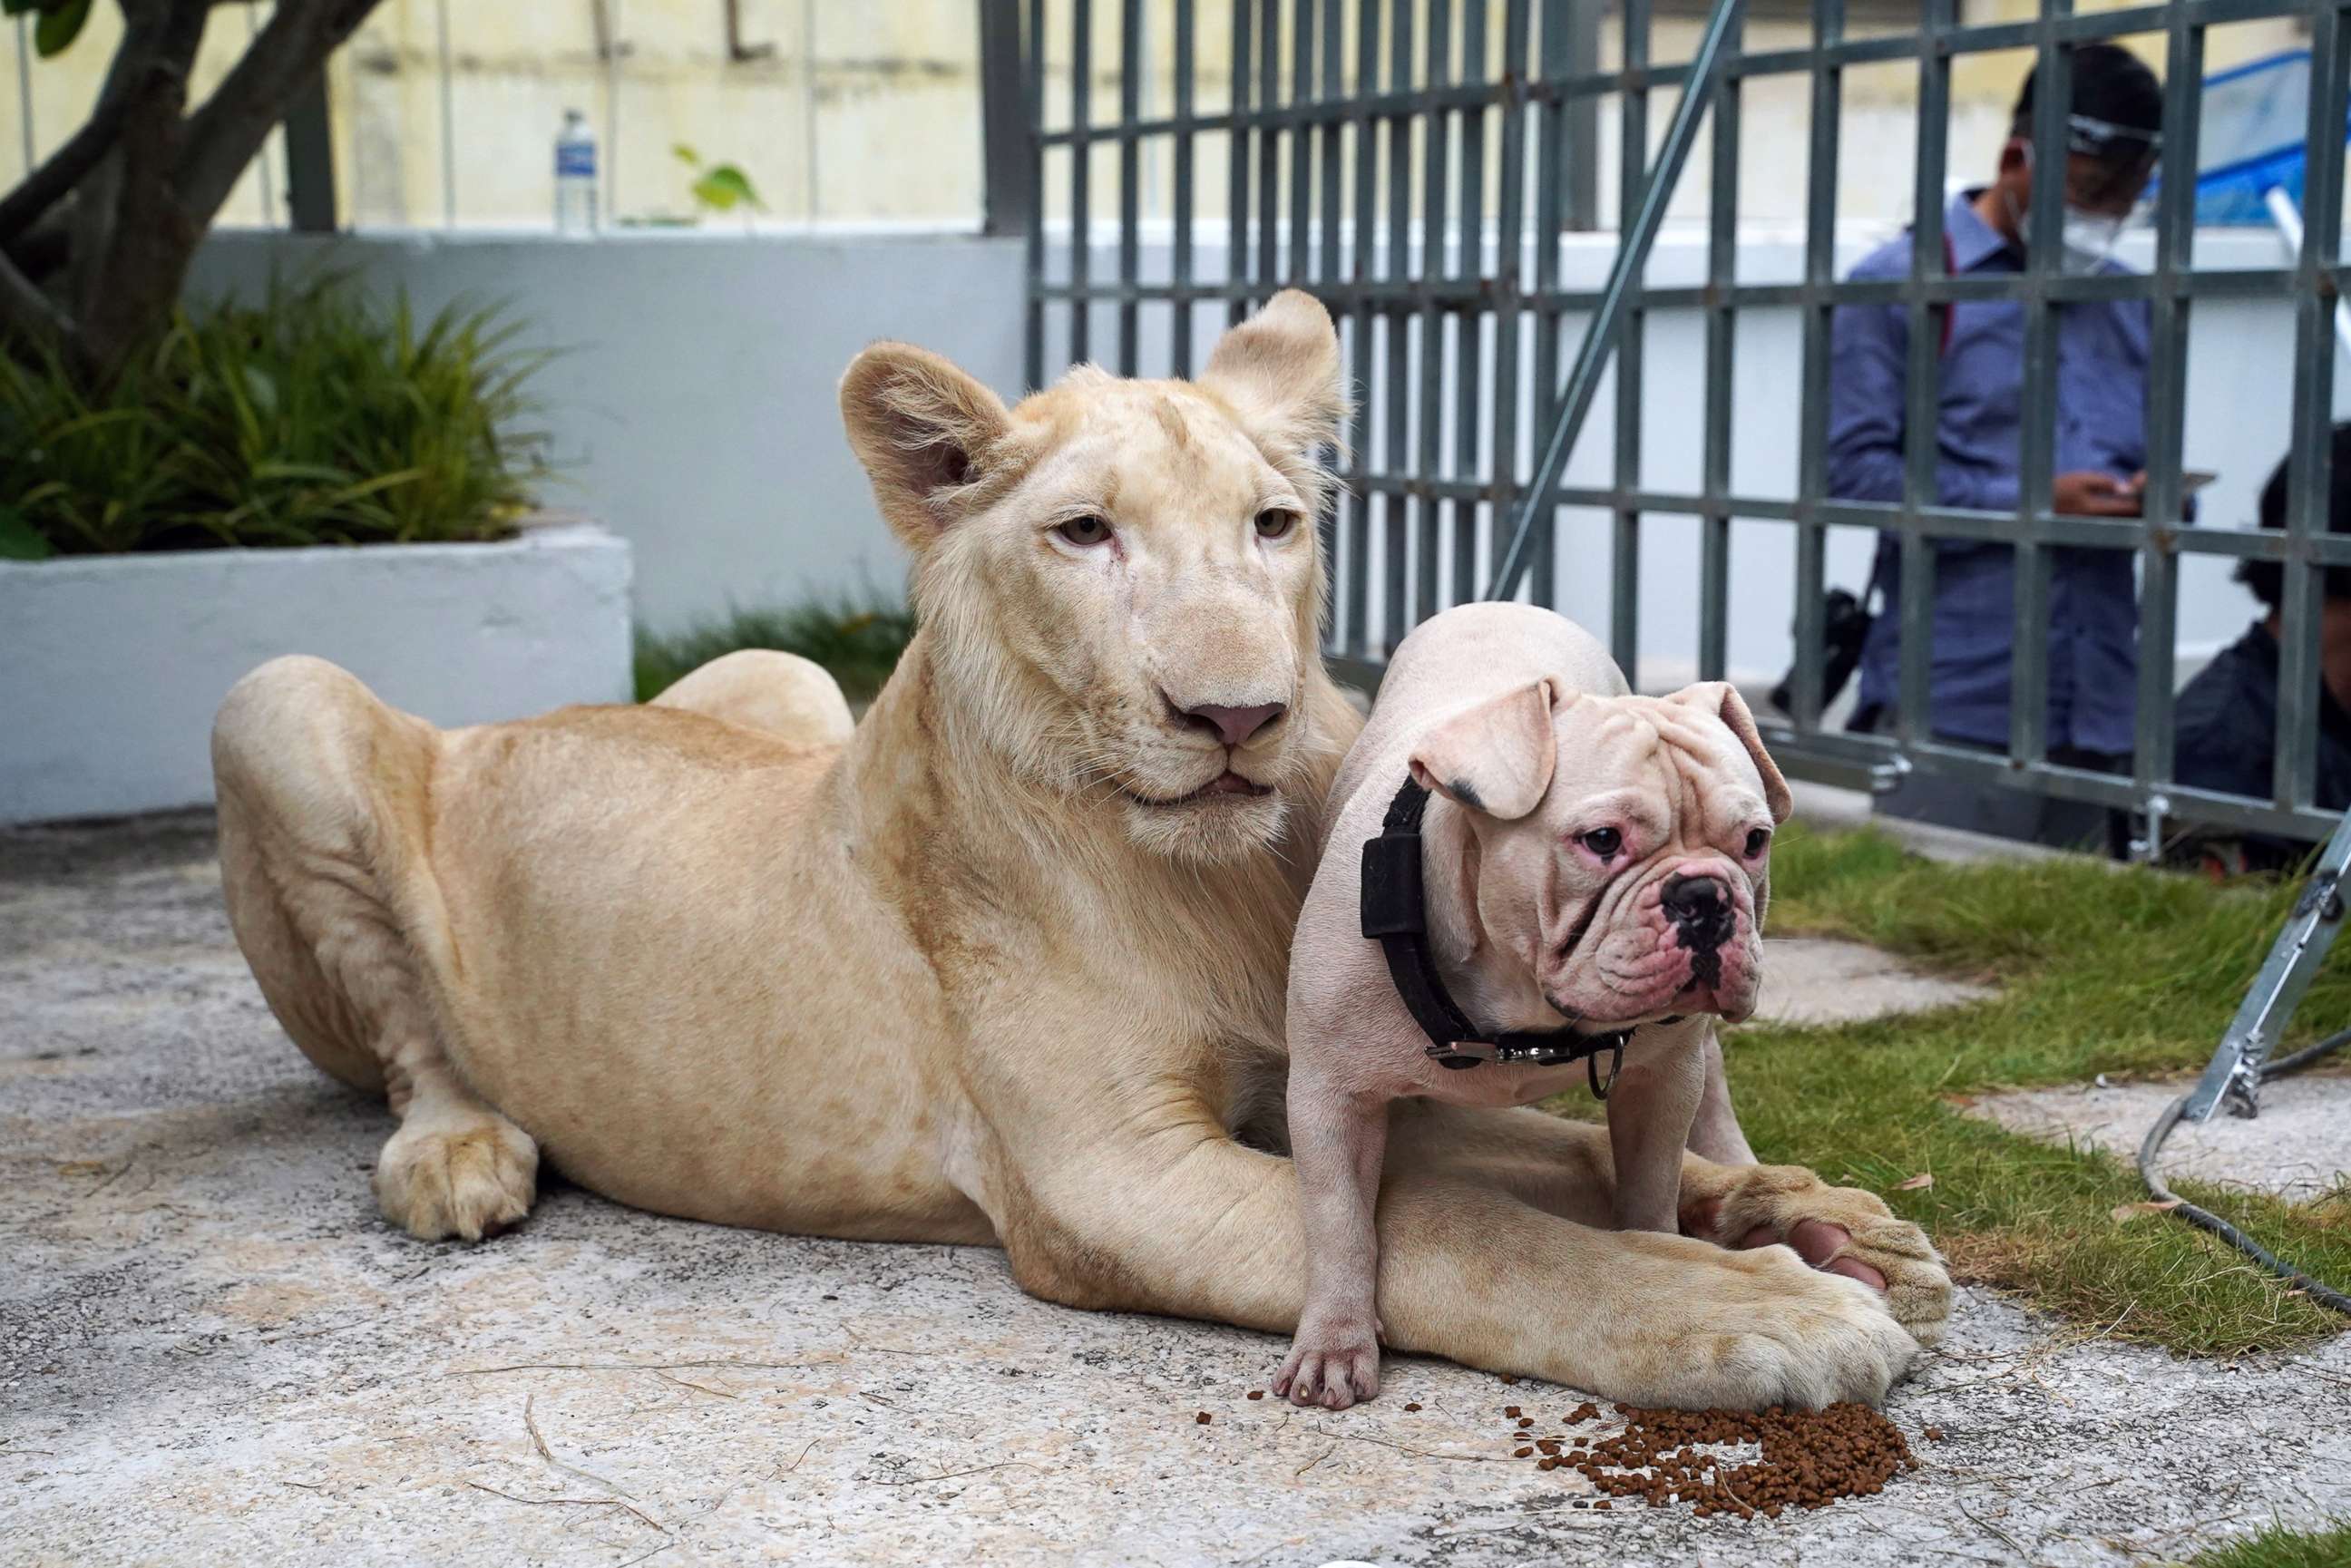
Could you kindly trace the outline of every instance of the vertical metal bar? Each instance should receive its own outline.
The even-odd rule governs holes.
[[[619,216],[618,150],[622,59],[629,47],[621,38],[621,0],[594,0],[604,45],[602,55],[605,92],[605,119],[603,144],[600,149],[604,183],[604,199],[601,213],[602,225],[616,225]],[[813,50],[806,50],[811,75],[813,71]],[[812,31],[813,22],[810,19],[806,27]]]
[[[1531,0],[1506,0],[1502,22],[1499,165],[1498,172],[1498,241],[1492,298],[1495,320],[1489,517],[1496,528],[1512,514],[1516,505],[1520,395],[1526,189],[1527,81]],[[1476,562],[1469,577],[1457,582],[1457,597],[1466,598],[1475,590]],[[1548,381],[1548,369],[1538,365],[1537,373]]]
[[[1029,105],[1025,95],[1025,68],[1019,0],[977,0],[984,177],[982,233],[1001,235],[1025,231],[1038,195]]]
[[[2047,293],[2048,281],[2059,275],[2064,186],[2057,172],[2067,167],[2066,119],[2072,100],[2070,48],[2060,43],[2050,22],[2071,10],[2070,0],[2043,0],[2038,39],[2032,130],[2036,174],[2029,214],[2031,233],[2043,238],[2029,245],[2023,289],[2025,346],[2020,444],[2020,515],[2026,522],[2014,550],[2014,622],[2011,644],[2012,665],[2009,723],[2011,767],[2032,767],[2043,761],[2047,746],[2049,612],[2052,554],[2039,541],[2036,519],[2050,511],[2053,479],[2058,321]]]
[[[2145,518],[2151,523],[2174,523],[2182,517],[2181,479],[2189,302],[2177,288],[2192,262],[2196,193],[2193,172],[2199,166],[2204,47],[2204,28],[2175,12],[2168,26],[2163,156],[2167,170],[2180,176],[2165,179],[2158,202],[2147,417],[2147,481],[2143,496]],[[2135,723],[2134,779],[2143,801],[2171,778],[2174,754],[2173,697],[2179,572],[2177,554],[2148,539],[2138,550],[2141,583],[2138,684]],[[2141,838],[2146,859],[2160,854],[2159,822],[2151,817]]]
[[[1650,0],[1621,0],[1623,87],[1620,96],[1619,226],[1621,233],[1647,181],[1648,84],[1635,85],[1635,73],[1646,70],[1651,59]],[[1639,488],[1642,444],[1643,366],[1646,329],[1643,273],[1637,268],[1630,275],[1615,345],[1614,484],[1620,495]],[[1610,643],[1614,659],[1629,683],[1638,690],[1640,539],[1641,514],[1621,502],[1612,518]],[[1685,83],[1685,96],[1695,90],[1695,83]]]
[[[1372,281],[1377,207],[1378,129],[1367,108],[1378,82],[1381,0],[1357,0],[1356,98],[1360,108],[1354,120],[1354,211],[1350,267],[1350,278],[1359,285]],[[1369,629],[1371,519],[1375,507],[1393,514],[1395,497],[1376,497],[1364,486],[1354,494],[1348,534],[1348,572],[1345,593],[1347,631],[1357,654],[1368,658],[1374,653]],[[1357,388],[1351,442],[1352,472],[1360,478],[1373,471],[1371,443],[1372,402],[1384,389],[1373,377],[1376,316],[1367,299],[1358,303],[1353,316],[1353,368]]]
[[[1573,231],[1590,232],[1601,227],[1599,205],[1599,97],[1583,94],[1562,107],[1566,116],[1565,166],[1561,172],[1564,191],[1564,225]],[[1562,73],[1583,78],[1600,70],[1600,30],[1604,5],[1592,0],[1566,0],[1561,8]]]
[[[1237,289],[1249,277],[1249,133],[1246,121],[1251,99],[1252,0],[1233,0],[1231,47],[1230,138],[1228,169],[1228,284],[1237,287],[1228,307],[1228,324],[1238,324],[1248,316],[1249,303]]]
[[[1044,0],[1029,0],[1022,52],[1025,110],[1028,122],[1027,147],[1030,201],[1026,217],[1027,241],[1026,267],[1029,292],[1026,315],[1025,381],[1030,390],[1044,385],[1044,249],[1043,150],[1043,85],[1047,50]]]
[[[448,0],[435,0],[435,20],[443,197],[444,228],[454,229],[456,225],[456,195],[457,164],[455,129],[454,72],[449,26]]]
[[[1091,258],[1090,198],[1092,150],[1089,122],[1092,78],[1092,16],[1094,0],[1071,0],[1071,251],[1070,261],[1071,312],[1068,355],[1073,363],[1089,361],[1092,299],[1090,289]]]
[[[1479,469],[1484,308],[1468,303],[1456,312],[1455,419],[1452,477],[1463,481],[1476,480]],[[1456,281],[1473,282],[1485,277],[1483,196],[1484,191],[1485,108],[1482,102],[1465,106],[1461,112],[1457,243],[1454,271]],[[1456,497],[1450,505],[1452,560],[1446,603],[1467,602],[1476,592],[1479,506],[1476,498]],[[1487,0],[1465,0],[1460,80],[1462,87],[1483,87],[1487,78],[1488,30]]]
[[[32,16],[21,11],[15,19],[16,51],[20,96],[20,133],[23,168],[28,173],[39,164],[34,114],[31,66],[34,50],[31,31]]]
[[[290,226],[298,232],[332,233],[338,223],[330,115],[326,71],[322,68],[295,102],[285,121],[287,175],[287,195]]]
[[[1390,476],[1401,477],[1408,475],[1410,316],[1401,298],[1389,307],[1384,371],[1385,423],[1383,461]],[[1413,116],[1406,110],[1391,115],[1388,124],[1387,281],[1401,285],[1409,277],[1412,226],[1411,169]],[[1413,507],[1410,496],[1391,492],[1384,508],[1384,561],[1383,639],[1391,651],[1407,631],[1407,549]],[[1391,95],[1409,92],[1412,83],[1414,0],[1393,0],[1388,88]]]
[[[1825,528],[1812,510],[1825,495],[1831,304],[1824,292],[1834,283],[1835,203],[1841,121],[1842,70],[1820,51],[1843,40],[1844,0],[1814,0],[1815,53],[1812,68],[1802,337],[1802,382],[1800,429],[1800,473],[1796,526],[1794,721],[1800,732],[1817,729],[1823,703],[1824,552]]]
[[[1541,73],[1550,89],[1540,110],[1535,230],[1535,289],[1540,298],[1535,316],[1531,408],[1532,426],[1538,434],[1552,426],[1561,376],[1562,314],[1547,298],[1559,286],[1564,192],[1568,178],[1570,106],[1559,94],[1557,85],[1573,71],[1577,39],[1588,24],[1596,27],[1597,7],[1573,5],[1573,0],[1541,0]],[[1546,497],[1534,503],[1540,519],[1529,568],[1532,602],[1549,608],[1556,599],[1557,507]]]
[[[1195,143],[1191,123],[1195,110],[1196,0],[1174,0],[1173,110],[1176,121],[1173,175],[1173,227],[1171,274],[1174,315],[1171,324],[1171,374],[1181,379],[1192,374],[1194,256]]]
[[[1290,267],[1284,282],[1302,282],[1311,277],[1311,239],[1313,135],[1302,123],[1293,126],[1290,133],[1289,246]],[[1313,68],[1315,56],[1314,0],[1293,0],[1291,32],[1291,106],[1303,107],[1311,102],[1314,95]]]
[[[1738,78],[1726,74],[1713,88],[1712,115],[1705,355],[1705,419],[1702,492],[1708,504],[1700,517],[1700,557],[1698,674],[1703,681],[1725,679],[1728,666],[1728,588],[1730,522],[1725,500],[1731,489],[1732,399],[1737,315],[1729,295],[1737,279],[1741,85]],[[1736,52],[1743,46],[1743,29],[1734,24],[1725,47]]]
[[[1644,267],[1726,57],[1724,40],[1742,16],[1742,0],[1719,0],[1688,67],[1685,88],[1630,228],[1622,235],[1612,267],[1558,402],[1555,417],[1485,596],[1491,599],[1510,599],[1528,570],[1531,544],[1593,401],[1613,342],[1631,281]]]
[[[1935,555],[1932,542],[1914,526],[1917,507],[1938,505],[1943,337],[1952,306],[1930,306],[1921,293],[1914,292],[1907,311],[1908,358],[1906,369],[1904,527],[1899,538],[1898,603],[1884,606],[1881,612],[1897,615],[1899,638],[1896,729],[1905,747],[1930,734],[1932,613]],[[1910,278],[1915,291],[1929,278],[1946,277],[1945,219],[1951,60],[1939,43],[1942,33],[1954,23],[1952,0],[1927,0],[1920,17],[1917,128]]]
[[[1321,135],[1321,164],[1318,184],[1320,227],[1316,276],[1328,283],[1340,279],[1340,237],[1343,180],[1343,126],[1334,109],[1344,99],[1343,65],[1343,0],[1322,0],[1321,64],[1322,78],[1321,97],[1324,119]]]
[[[2333,288],[2322,287],[2341,255],[2346,71],[2351,69],[2351,33],[2339,8],[2329,4],[2314,16],[2303,240],[2295,268],[2296,355],[2293,382],[2293,427],[2285,530],[2292,542],[2284,564],[2275,793],[2278,804],[2306,808],[2314,800],[2319,675],[2319,616],[2325,572],[2309,564],[2307,541],[2327,531],[2332,480],[2331,420],[2335,361]]]
[[[1424,188],[1421,221],[1419,338],[1418,455],[1414,476],[1425,486],[1438,477],[1443,423],[1444,328],[1447,312],[1430,286],[1443,276],[1450,218],[1447,111],[1431,103],[1424,112]],[[1415,622],[1432,616],[1438,608],[1440,507],[1424,487],[1416,539]],[[1452,27],[1451,0],[1428,0],[1425,89],[1433,92],[1449,84]]]
[[[1319,102],[1325,116],[1319,140],[1319,228],[1315,273],[1326,284],[1338,282],[1340,219],[1343,180],[1343,128],[1334,109],[1343,99],[1343,0],[1322,0],[1319,55],[1322,75]],[[1342,580],[1341,542],[1351,518],[1360,515],[1361,497],[1346,489],[1343,484],[1322,521],[1322,548],[1327,580],[1335,589]],[[1335,653],[1345,652],[1340,618],[1343,601],[1338,591],[1330,591],[1324,602],[1325,648]],[[1349,320],[1339,320],[1334,326],[1350,340],[1349,350],[1360,361],[1362,339]],[[1351,556],[1344,565],[1360,570],[1360,557]],[[1361,383],[1360,363],[1353,378]]]
[[[817,15],[816,0],[802,0],[800,30],[802,133],[801,149],[804,174],[806,224],[812,231],[820,214],[820,162],[819,141]],[[617,70],[616,64],[607,69]]]
[[[1138,306],[1130,290],[1139,278],[1140,169],[1141,139],[1135,129],[1141,116],[1144,8],[1143,0],[1123,0],[1121,46],[1121,96],[1118,140],[1121,203],[1118,259],[1121,297],[1117,307],[1118,374],[1132,377],[1138,372]]]
[[[1280,86],[1280,0],[1262,0],[1259,93],[1260,108],[1269,117],[1262,120],[1258,134],[1259,164],[1258,298],[1269,298],[1280,286],[1280,130],[1269,115],[1277,109]]]
[[[266,137],[254,162],[257,182],[261,219],[264,226],[276,226],[278,215],[276,204],[270,157],[269,139]],[[262,27],[258,3],[245,5],[248,47],[256,39]],[[25,120],[26,170],[33,168],[31,154],[31,109],[28,90],[24,110]],[[18,37],[20,52],[25,40],[21,17]],[[444,111],[444,146],[449,140],[447,118]],[[20,82],[28,88],[30,79],[20,71]],[[444,188],[454,188],[454,182],[444,179]],[[444,0],[444,27],[445,32],[445,4]],[[450,222],[454,225],[454,208]]]

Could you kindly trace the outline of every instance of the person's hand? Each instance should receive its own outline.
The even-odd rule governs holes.
[[[2183,486],[2180,500],[2181,521],[2192,521],[2195,515],[2195,487]],[[2147,480],[2147,471],[2141,470],[2133,476],[2129,483],[2140,496],[2140,512],[2144,512],[2144,494]]]
[[[2053,482],[2053,510],[2061,515],[2120,517],[2139,516],[2143,508],[2144,474],[2124,481],[2102,471],[2078,471],[2056,475]]]

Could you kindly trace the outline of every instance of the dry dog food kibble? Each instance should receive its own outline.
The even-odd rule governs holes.
[[[1613,1437],[1576,1439],[1575,1450],[1562,1459],[1555,1440],[1514,1449],[1516,1458],[1540,1451],[1537,1469],[1570,1469],[1584,1476],[1602,1495],[1591,1507],[1607,1511],[1612,1497],[1643,1498],[1654,1508],[1674,1500],[1692,1503],[1696,1516],[1778,1517],[1787,1506],[1818,1509],[1844,1497],[1875,1495],[1897,1473],[1918,1467],[1902,1433],[1879,1412],[1861,1404],[1844,1401],[1818,1411],[1772,1407],[1759,1413],[1649,1409],[1616,1405],[1625,1427]],[[1744,1445],[1760,1448],[1760,1458],[1742,1464],[1704,1450],[1698,1445]],[[1570,1424],[1597,1416],[1597,1407],[1586,1403],[1566,1418]]]
[[[1196,1424],[1202,1425],[1211,1424],[1211,1415],[1207,1412],[1202,1411],[1196,1414]]]

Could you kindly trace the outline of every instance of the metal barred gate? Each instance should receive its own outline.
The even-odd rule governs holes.
[[[1916,769],[2230,827],[2323,839],[2336,819],[2313,806],[2319,706],[2316,626],[2325,567],[2351,564],[2351,538],[2326,534],[2342,207],[2350,0],[2190,0],[2095,11],[2043,0],[2037,19],[1963,25],[1955,0],[1919,0],[1905,31],[1848,32],[1846,0],[1813,0],[1807,43],[1748,53],[1740,0],[1716,3],[1687,60],[1654,60],[1653,0],[1619,0],[1620,61],[1601,68],[1599,5],[1559,0],[983,0],[991,214],[1024,216],[1029,247],[1027,371],[1032,386],[1086,359],[1130,374],[1190,374],[1204,341],[1283,287],[1307,288],[1332,311],[1358,400],[1325,544],[1333,583],[1327,652],[1342,664],[1375,667],[1408,627],[1450,603],[1505,595],[1552,604],[1562,579],[1606,562],[1612,651],[1637,685],[1644,527],[1698,530],[1696,674],[1726,674],[1733,520],[1793,530],[1792,700],[1766,737],[1789,772],[1855,782]],[[2155,265],[2145,274],[2065,276],[2043,245],[2017,275],[1949,277],[1942,244],[1953,62],[1988,50],[2035,50],[2037,166],[2063,160],[2073,47],[2138,35],[2162,43],[2167,169],[2194,169],[2208,27],[2277,16],[2305,19],[2313,46],[2304,241],[2296,261],[2273,267],[2194,268],[2194,181],[2165,178],[2155,210]],[[2199,299],[2270,299],[2294,317],[2289,524],[2283,533],[2053,514],[2054,310],[2074,300],[2146,299],[2152,323],[2145,518],[2181,517],[2187,323]],[[1954,302],[2016,299],[2026,319],[2021,500],[2012,512],[1935,506],[1937,359],[1912,353],[1907,380],[1906,500],[1890,506],[1831,499],[1825,482],[1831,312],[1841,303],[1899,304],[1914,343],[1929,341]],[[2172,783],[2174,628],[2183,555],[2279,560],[2285,588],[2275,789],[2262,802]],[[2051,552],[2069,547],[2134,552],[2141,581],[2135,770],[2126,778],[2052,763],[2045,730]],[[2006,758],[1934,740],[1925,727],[1933,538],[1999,541],[2016,550],[2014,671]],[[1896,281],[1839,281],[1834,241],[1844,72],[1893,62],[1917,71],[1911,275]],[[1826,532],[1833,526],[1889,530],[1900,538],[1901,697],[1892,735],[1842,734],[1822,725]],[[1811,109],[1801,277],[1788,282],[1740,281],[1738,188],[1741,95],[1750,82],[1804,78]],[[1797,476],[1792,497],[1741,494],[1732,486],[1733,368],[1741,311],[1797,311]],[[1641,486],[1645,322],[1667,310],[1703,319],[1702,476],[1691,491]],[[1704,279],[1656,287],[1645,276],[1654,240],[1703,127],[1711,129]],[[1564,283],[1562,238],[1596,225],[1600,114],[1614,98],[1620,221],[1609,271],[1597,287]],[[1611,481],[1569,486],[1562,476],[1586,413],[1612,381],[1616,413]],[[1207,28],[1228,29],[1229,100],[1203,112],[1194,59]],[[1172,103],[1146,105],[1149,39],[1171,35]],[[2063,183],[2036,181],[2030,220],[2041,234],[2061,227]],[[1204,170],[1221,170],[1228,199],[1221,225],[1194,214]],[[1144,222],[1145,162],[1173,187],[1165,218]],[[1097,115],[1095,80],[1113,60],[1115,48],[1115,111]],[[1048,56],[1067,65],[1067,103],[1047,104]],[[1652,157],[1652,97],[1675,100]],[[1066,212],[1049,225],[1044,196],[1062,192]]]

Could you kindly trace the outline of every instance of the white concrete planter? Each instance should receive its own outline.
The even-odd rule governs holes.
[[[117,814],[210,802],[209,724],[225,693],[246,672],[280,653],[315,653],[352,671],[389,704],[447,727],[521,716],[570,703],[627,701],[631,695],[631,555],[628,544],[590,525],[531,525],[514,539],[494,543],[194,551],[0,563],[0,822]]]

